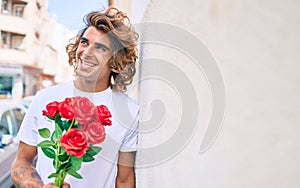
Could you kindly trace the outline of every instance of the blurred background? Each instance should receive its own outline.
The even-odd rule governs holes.
[[[299,188],[300,160],[300,52],[300,14],[298,10],[300,2],[296,0],[281,1],[277,0],[205,0],[191,0],[187,1],[171,0],[115,0],[110,2],[128,14],[138,31],[146,31],[140,37],[138,71],[133,84],[127,93],[140,102],[141,110],[141,132],[139,137],[140,149],[137,156],[137,187],[145,188],[149,187],[234,188],[283,188]],[[82,26],[82,16],[89,11],[108,6],[108,1],[96,1],[20,0],[1,0],[0,27],[1,34],[0,49],[0,178],[0,188],[7,188],[11,186],[10,175],[10,165],[16,153],[17,144],[12,141],[16,134],[32,98],[38,90],[72,79],[72,69],[68,65],[64,47],[69,39],[73,37]],[[178,35],[177,39],[182,46],[172,46],[160,43],[150,43],[146,40],[149,30],[145,30],[146,22],[170,24],[179,30],[183,30],[207,48],[205,52],[214,58],[221,73],[225,89],[225,114],[219,132],[215,132],[215,136],[207,150],[200,152],[200,145],[208,129],[213,109],[214,99],[206,71],[195,66],[190,54],[184,53],[183,46],[187,45],[193,47],[194,43],[186,44],[187,37]],[[154,58],[166,61],[183,72],[189,79],[189,83],[196,92],[197,122],[194,126],[181,124],[184,97],[178,92],[180,88],[163,79],[159,79],[158,70],[164,68],[148,60]],[[176,145],[175,132],[182,126],[193,129],[184,142],[184,146],[177,149]],[[154,121],[156,111],[163,114],[160,122]],[[163,150],[172,149],[172,155],[165,157]],[[164,108],[155,105],[155,101],[160,101]],[[146,148],[153,148],[152,153],[146,152]],[[151,125],[143,129],[143,122]],[[159,160],[151,164],[151,157]]]

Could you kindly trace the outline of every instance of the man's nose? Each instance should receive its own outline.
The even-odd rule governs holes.
[[[94,48],[91,46],[89,46],[85,48],[83,54],[88,57],[93,55],[94,51]]]

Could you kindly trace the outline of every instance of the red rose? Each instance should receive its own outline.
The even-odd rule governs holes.
[[[74,118],[74,113],[73,109],[72,100],[71,98],[67,98],[62,102],[60,103],[59,108],[59,112],[61,116],[62,117],[66,119],[71,120]]]
[[[67,153],[78,158],[82,157],[88,149],[89,148],[89,144],[86,139],[84,133],[80,130],[73,128],[69,130],[60,138],[60,142],[63,149],[65,149]]]
[[[58,111],[58,107],[60,103],[56,101],[52,102],[46,105],[46,110],[43,110],[42,112],[44,116],[47,116],[53,118],[55,117]]]
[[[110,119],[112,116],[110,112],[106,106],[105,105],[101,105],[96,107],[97,111],[97,113],[98,117],[103,125],[111,125],[112,123]]]
[[[94,119],[95,107],[93,103],[87,98],[83,97],[74,97],[73,100],[74,114],[75,118],[78,122],[78,123],[83,125],[89,123]]]
[[[85,125],[81,127],[81,129],[84,133],[87,139],[90,144],[99,144],[103,142],[106,136],[104,126],[99,122],[92,122],[89,124],[85,124]]]

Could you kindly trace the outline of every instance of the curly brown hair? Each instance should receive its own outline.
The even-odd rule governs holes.
[[[137,45],[138,35],[133,28],[130,23],[130,21],[126,14],[116,8],[110,7],[105,12],[101,12],[95,11],[88,14],[84,17],[85,23],[85,28],[80,31],[74,39],[75,40],[70,40],[66,47],[66,51],[68,55],[69,59],[68,61],[71,66],[76,67],[76,51],[79,45],[80,39],[89,26],[94,26],[99,30],[105,32],[110,37],[113,49],[113,55],[108,62],[111,68],[111,78],[110,76],[112,90],[118,92],[124,92],[127,90],[126,86],[131,84],[134,75],[136,71],[135,64],[138,57],[137,54]]]

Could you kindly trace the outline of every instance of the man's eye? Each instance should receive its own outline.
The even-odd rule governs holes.
[[[102,47],[100,47],[96,48],[100,51],[106,52],[108,50],[106,48]]]
[[[89,43],[87,41],[82,40],[81,39],[80,44],[84,45],[87,45]]]

